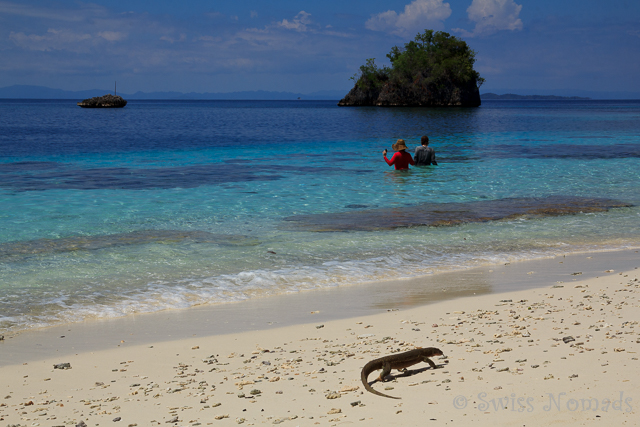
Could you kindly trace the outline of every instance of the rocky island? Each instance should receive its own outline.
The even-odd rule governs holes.
[[[107,94],[100,97],[95,97],[83,100],[82,102],[78,102],[77,105],[83,108],[121,108],[127,105],[127,101],[121,97],[116,95]]]
[[[462,40],[445,32],[439,31],[428,30],[416,36],[414,40],[405,44],[404,48],[393,47],[387,56],[391,62],[391,67],[384,66],[380,68],[376,65],[373,58],[368,60],[352,78],[356,82],[354,87],[337,105],[342,106],[423,107],[477,107],[481,105],[479,88],[485,80],[472,68],[475,61],[475,52]]]

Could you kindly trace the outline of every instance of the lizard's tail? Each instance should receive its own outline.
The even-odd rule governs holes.
[[[368,391],[379,396],[395,399],[401,399],[400,397],[396,397],[384,394],[380,392],[379,392],[371,387],[368,382],[368,376],[371,372],[371,371],[367,365],[365,365],[361,372],[361,378],[363,385],[367,391]]]

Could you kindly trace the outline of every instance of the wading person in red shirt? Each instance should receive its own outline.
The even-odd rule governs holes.
[[[396,170],[409,170],[409,164],[415,165],[414,161],[411,155],[405,151],[407,147],[403,139],[398,139],[396,143],[392,145],[392,149],[397,152],[392,156],[391,160],[387,159],[387,152],[386,148],[383,152],[384,159],[389,166],[394,165]]]

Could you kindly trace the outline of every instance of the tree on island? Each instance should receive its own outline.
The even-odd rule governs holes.
[[[369,59],[352,78],[356,82],[354,87],[338,105],[343,106],[362,106],[366,105],[389,106],[480,106],[479,88],[485,81],[473,67],[476,53],[461,39],[441,31],[426,30],[400,48],[395,45],[387,56],[391,62],[391,67],[377,67],[374,58]]]

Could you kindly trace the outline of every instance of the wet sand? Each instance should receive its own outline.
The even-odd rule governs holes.
[[[306,292],[281,297],[115,320],[90,322],[23,333],[0,342],[0,421],[8,425],[43,426],[123,424],[129,426],[156,425],[226,425],[235,424],[334,425],[349,424],[376,425],[537,425],[548,424],[571,425],[604,422],[634,425],[640,400],[640,387],[634,379],[639,370],[640,328],[637,323],[640,286],[640,256],[632,251],[584,254],[466,270],[401,281]],[[374,389],[403,399],[387,399],[364,391],[359,372],[366,362],[375,358],[420,347],[439,347],[446,356],[433,358],[439,369],[431,370],[427,364],[415,365],[413,375],[393,373],[385,383],[372,383]],[[59,363],[70,363],[70,369],[54,369]]]

